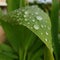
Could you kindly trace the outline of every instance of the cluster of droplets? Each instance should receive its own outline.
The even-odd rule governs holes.
[[[44,25],[42,21],[44,21],[44,23],[46,22],[45,21],[43,17],[42,17],[38,11],[36,11],[36,9],[38,9],[33,6],[28,9],[26,11],[25,9],[21,10],[15,10],[15,11],[11,17],[12,17],[14,21],[16,20],[19,24],[19,25],[23,24],[24,21],[24,24],[31,28],[32,29],[34,29],[36,31],[42,30],[41,31],[41,33],[39,33],[43,36],[44,35],[48,36],[49,34],[50,33],[46,31],[50,31],[51,29],[52,28],[46,25],[45,23]],[[48,41],[47,37],[46,39],[45,37],[45,41]],[[46,30],[45,29],[47,30],[44,32],[42,32],[42,31]],[[33,9],[34,8],[35,8],[35,10]],[[33,11],[33,12],[32,13],[32,11]]]

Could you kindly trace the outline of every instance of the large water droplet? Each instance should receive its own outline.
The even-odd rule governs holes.
[[[40,16],[35,17],[37,18],[37,20],[41,21],[43,18]]]
[[[35,12],[36,15],[38,15],[38,12]]]
[[[33,26],[35,30],[38,30],[39,29],[39,25],[37,24],[36,24]]]

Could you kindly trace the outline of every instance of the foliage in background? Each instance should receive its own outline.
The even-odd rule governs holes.
[[[60,60],[60,56],[59,58],[60,54],[59,52],[60,46],[59,48],[60,44],[58,38],[58,28],[59,22],[58,24],[59,18],[59,4],[58,0],[53,0],[52,8],[51,17],[52,29],[52,38],[53,44],[54,52],[56,59],[56,60]]]
[[[25,4],[24,0],[17,0],[19,1],[15,0],[7,0],[8,4],[8,10],[10,13],[6,14],[8,15],[4,15],[1,17],[0,15],[0,20],[1,24],[3,27],[6,33],[8,43],[5,43],[1,45],[0,46],[1,50],[0,48],[0,54],[1,52],[0,57],[1,57],[0,60],[6,60],[6,59],[10,60],[8,59],[13,60],[54,60],[55,56],[56,58],[56,60],[60,59],[59,58],[58,55],[58,51],[55,51],[59,49],[55,46],[56,48],[53,49],[52,44],[53,46],[52,39],[53,34],[51,37],[51,23],[49,16],[48,17],[47,13],[43,12],[44,11],[39,8],[40,7],[34,6],[28,6],[24,7],[26,3]],[[54,58],[53,53],[53,52],[56,53]],[[54,16],[53,14],[55,13],[53,11],[52,16]],[[53,27],[55,25],[53,24],[52,24]],[[23,3],[23,4],[21,3],[22,1]],[[55,6],[54,3],[53,6]],[[17,8],[21,7],[20,8],[20,9]],[[55,9],[56,8],[52,9],[55,10]],[[14,11],[12,12],[9,11]],[[54,29],[52,28],[53,29],[52,32]],[[54,40],[53,41],[54,43]]]

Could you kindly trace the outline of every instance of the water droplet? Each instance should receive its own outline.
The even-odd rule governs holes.
[[[40,16],[35,17],[37,18],[37,20],[41,21],[43,18]]]
[[[35,22],[34,18],[32,21]]]
[[[39,29],[39,25],[37,24],[36,24],[33,26],[35,30],[38,30]]]
[[[43,28],[43,25],[40,26]]]
[[[23,23],[21,22],[18,24],[21,25]]]
[[[41,34],[42,35],[43,35],[42,31]]]
[[[38,12],[35,12],[36,15],[38,15]]]
[[[25,21],[28,21],[26,18]]]
[[[26,15],[23,16],[26,17]]]
[[[25,10],[25,14],[28,14],[27,10],[26,12]]]
[[[46,35],[48,35],[48,32],[46,32]]]
[[[47,41],[47,38],[44,40]]]

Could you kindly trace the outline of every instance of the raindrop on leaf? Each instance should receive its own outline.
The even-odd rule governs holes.
[[[43,19],[41,16],[37,16],[36,19],[40,21]]]
[[[35,30],[38,30],[39,29],[39,25],[37,24],[36,24],[33,26]]]

